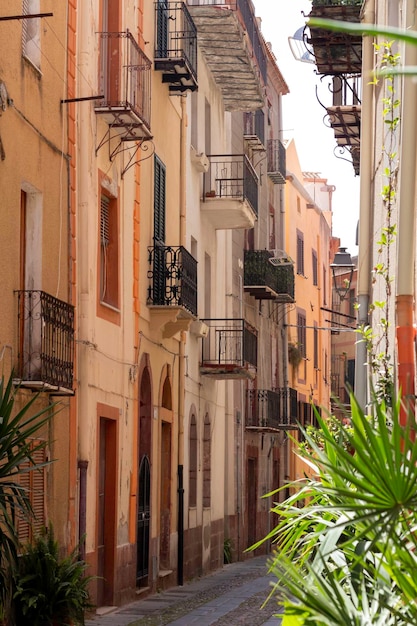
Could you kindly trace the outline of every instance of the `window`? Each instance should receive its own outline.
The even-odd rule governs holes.
[[[45,498],[46,476],[45,474],[46,466],[28,471],[19,475],[18,480],[19,484],[26,490],[34,514],[29,523],[20,512],[17,517],[17,528],[19,539],[23,544],[29,541],[35,536],[38,535],[47,522],[45,511]],[[34,465],[38,466],[46,463],[46,451],[42,441],[37,440],[32,442],[34,449],[32,453],[33,464],[27,459],[21,466],[22,470],[28,469]]]
[[[159,158],[155,155],[154,166],[154,235],[155,243],[165,244],[165,223],[166,201],[166,168]]]
[[[326,306],[327,304],[327,271],[325,267],[323,267],[323,305]]]
[[[313,335],[314,339],[314,368],[317,369],[318,367],[318,330],[317,325],[318,324],[314,323]]]
[[[304,275],[304,237],[302,233],[301,232],[297,230],[297,274],[305,276]]]
[[[204,419],[203,446],[203,507],[208,508],[211,506],[211,432],[209,415],[207,413]]]
[[[22,19],[22,48],[23,56],[29,60],[36,68],[40,69],[41,48],[40,37],[40,26],[41,18]],[[23,0],[22,15],[40,14],[40,0]]]
[[[298,335],[297,340],[299,349],[303,358],[306,358],[306,317],[304,313],[297,313],[297,331]]]
[[[196,507],[197,501],[197,451],[198,447],[197,434],[197,423],[195,414],[191,414],[189,441],[189,507]]]
[[[115,308],[119,308],[119,287],[118,274],[119,270],[118,249],[118,228],[117,201],[116,199],[102,193],[100,200],[100,273],[99,277],[100,283],[100,302]]]
[[[318,284],[318,269],[317,254],[315,250],[313,250],[312,253],[312,267],[313,281],[313,285],[317,286]]]

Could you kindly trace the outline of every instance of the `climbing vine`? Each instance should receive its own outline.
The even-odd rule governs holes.
[[[397,139],[400,122],[399,110],[400,102],[395,93],[394,74],[390,74],[390,70],[397,66],[401,60],[399,54],[393,51],[393,42],[386,42],[382,44],[375,44],[375,50],[379,60],[373,82],[376,85],[382,72],[384,76],[385,95],[382,100],[383,106],[383,119],[386,130],[384,143],[382,147],[381,161],[384,165],[383,174],[384,182],[381,193],[384,212],[383,224],[377,244],[377,262],[374,266],[372,281],[374,286],[378,281],[382,286],[384,300],[374,300],[369,307],[369,315],[379,309],[379,330],[377,333],[370,325],[364,325],[357,330],[366,343],[369,367],[374,380],[374,389],[377,399],[389,402],[392,396],[394,382],[393,367],[390,345],[390,335],[389,331],[390,321],[391,291],[393,279],[392,273],[392,245],[396,239],[397,229],[394,219],[397,195],[397,178],[398,166]]]

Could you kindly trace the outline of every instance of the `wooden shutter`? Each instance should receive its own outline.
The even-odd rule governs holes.
[[[161,244],[165,244],[165,219],[166,187],[166,171],[165,167],[158,157],[155,157],[154,166],[154,237],[155,241]]]
[[[20,512],[17,517],[17,526],[19,541],[22,543],[29,541],[40,532],[42,528],[46,526],[46,508],[45,504],[46,486],[46,467],[43,466],[19,475],[19,484],[27,491],[33,511],[33,517],[30,524]],[[43,465],[46,461],[46,453],[45,446],[34,451],[32,455],[34,465]],[[31,465],[29,459],[22,464],[22,469],[28,469]],[[33,445],[36,447],[41,441],[34,441]]]

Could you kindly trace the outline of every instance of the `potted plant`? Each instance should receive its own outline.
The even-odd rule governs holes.
[[[61,558],[59,554],[59,547],[54,535],[53,528],[49,527],[42,532],[33,543],[26,545],[19,559],[14,577],[14,589],[12,607],[16,626],[22,626],[28,624],[32,626],[48,626],[78,624],[84,625],[84,615],[85,611],[92,608],[88,587],[91,577],[85,575],[87,564],[79,558],[79,551],[77,546],[68,556]]]
[[[297,344],[293,343],[289,343],[288,348],[288,358],[290,363],[295,369],[298,368],[298,367],[302,360],[302,353],[300,349]]]

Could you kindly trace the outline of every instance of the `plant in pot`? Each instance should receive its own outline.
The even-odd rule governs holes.
[[[79,558],[79,548],[77,547],[67,556],[61,558],[59,554],[59,547],[54,535],[52,526],[41,533],[32,544],[26,545],[19,559],[14,576],[13,613],[16,626],[22,626],[28,624],[32,626],[48,626],[78,624],[84,625],[84,615],[85,611],[92,608],[88,586],[93,577],[85,575],[87,564]]]
[[[303,356],[300,348],[297,344],[293,343],[289,343],[288,348],[288,358],[290,363],[295,369],[298,368],[298,367],[302,360]]]

